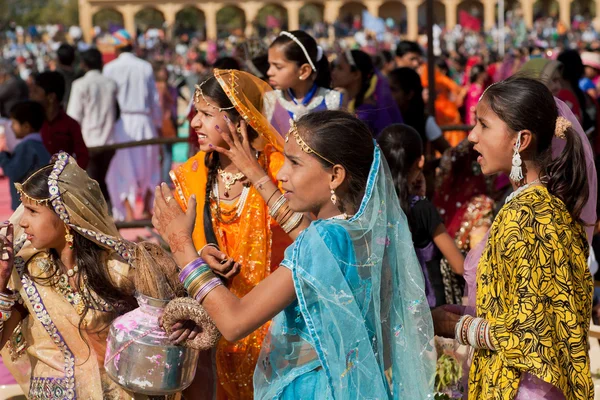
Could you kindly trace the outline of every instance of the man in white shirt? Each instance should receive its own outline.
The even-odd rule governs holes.
[[[159,103],[159,97],[155,86],[154,73],[151,64],[132,54],[133,47],[130,35],[124,29],[113,34],[120,56],[105,66],[103,73],[118,83],[118,101],[121,112],[122,129],[117,129],[115,139],[117,143],[157,138],[162,124],[162,115]],[[144,197],[144,217],[149,219],[154,189],[160,182],[159,146],[141,146],[118,150],[110,165],[107,176],[108,189],[112,199],[113,215],[117,220],[134,220],[134,208],[137,195]]]
[[[114,143],[115,124],[119,118],[119,113],[117,100],[118,88],[115,81],[103,75],[101,71],[103,66],[102,55],[97,49],[91,49],[81,54],[81,60],[82,68],[86,71],[85,75],[73,82],[67,110],[67,114],[80,123],[83,138],[87,148],[107,145]],[[89,163],[87,169],[89,176],[97,181],[107,201],[110,201],[106,183],[106,175],[111,161],[115,153],[114,149],[104,151],[91,151]]]

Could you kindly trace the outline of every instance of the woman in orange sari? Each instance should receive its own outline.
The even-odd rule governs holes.
[[[281,222],[281,216],[270,216],[268,204],[275,202],[281,195],[275,183],[275,176],[283,164],[283,138],[269,123],[262,114],[264,94],[272,90],[270,86],[252,75],[241,71],[216,69],[213,76],[195,88],[194,103],[197,112],[191,124],[198,137],[200,152],[171,173],[180,205],[185,210],[191,196],[195,194],[197,215],[193,236],[194,245],[201,257],[216,271],[229,278],[228,287],[237,297],[243,297],[272,272],[283,258],[284,250],[301,229],[307,225],[302,216],[290,213],[281,228],[275,222],[276,217]],[[221,339],[216,349],[217,381],[217,399],[253,399],[253,375],[263,340],[270,324],[266,324],[251,335],[235,343]],[[243,124],[247,126],[248,135],[260,164],[270,179],[253,185],[226,156],[213,150],[217,147],[229,148],[220,134],[227,130],[241,132]]]
[[[462,123],[458,108],[462,105],[467,90],[462,88],[449,77],[445,75],[436,67],[434,76],[435,80],[435,90],[436,94],[435,101],[435,117],[437,124],[441,127],[448,125],[458,125]],[[444,135],[449,144],[454,147],[467,137],[467,132],[461,131],[446,131]],[[422,83],[424,88],[429,88],[428,84],[429,80],[427,71],[423,70],[421,76]]]

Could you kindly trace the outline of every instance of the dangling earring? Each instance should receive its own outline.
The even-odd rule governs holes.
[[[510,175],[510,179],[514,182],[519,182],[523,179],[522,162],[521,157],[519,152],[521,145],[521,131],[518,134],[517,140],[514,147],[514,151],[512,161],[512,167]]]
[[[70,231],[68,227],[66,227],[66,231],[65,238],[66,244],[70,247],[68,248],[72,250],[74,247],[74,238]]]
[[[330,199],[333,204],[336,205],[337,203],[337,197],[334,190],[332,188],[331,191],[331,195]]]

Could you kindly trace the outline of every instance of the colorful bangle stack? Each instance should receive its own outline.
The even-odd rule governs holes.
[[[12,309],[14,306],[17,298],[17,294],[9,294],[0,292],[0,333],[3,329],[4,323],[9,320],[12,314]]]
[[[222,285],[221,280],[215,275],[202,258],[197,258],[184,267],[179,274],[179,278],[189,295],[201,303],[211,290]]]
[[[467,315],[463,315],[458,322],[455,329],[455,336],[458,342],[463,345],[469,345],[478,349],[483,349],[496,350],[496,349],[491,340],[490,331],[490,326],[488,321],[482,318],[478,318]]]
[[[289,208],[287,200],[284,195],[281,195],[270,208],[270,216],[275,219],[275,220],[284,231],[289,234],[292,231],[299,226],[303,218],[303,214],[294,212]]]

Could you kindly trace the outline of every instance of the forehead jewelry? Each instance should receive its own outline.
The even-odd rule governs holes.
[[[287,143],[289,141],[290,135],[294,137],[296,142],[303,152],[310,154],[314,154],[323,160],[333,165],[337,164],[323,156],[310,147],[302,138],[299,133],[297,126],[294,120],[290,118],[290,128],[286,137],[285,142]]]
[[[212,79],[215,77],[211,77],[204,81],[200,84],[195,86],[196,90],[194,96],[196,102],[199,102],[201,96],[202,100],[206,103],[206,105],[214,109],[219,111],[219,112],[231,110],[235,108],[235,106],[227,107],[225,108],[219,107],[209,102],[205,96],[203,92],[202,87],[204,84],[208,82],[208,80]]]

